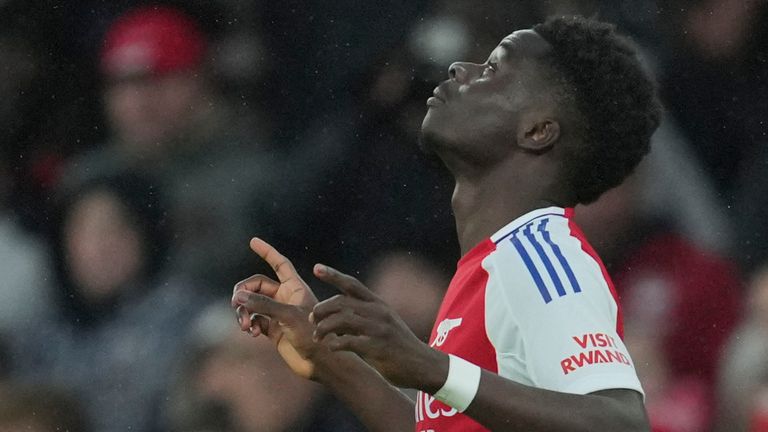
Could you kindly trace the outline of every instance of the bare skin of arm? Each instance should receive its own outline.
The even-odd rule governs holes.
[[[278,282],[264,275],[254,275],[235,285],[232,302],[232,307],[236,308],[241,329],[255,336],[265,335],[274,342],[278,351],[288,366],[299,376],[319,382],[329,389],[336,397],[348,406],[371,431],[413,431],[415,422],[413,412],[414,402],[385,379],[353,352],[333,352],[326,347],[313,341],[314,326],[309,322],[308,317],[312,309],[318,302],[311,290],[298,274],[291,262],[271,246],[260,239],[253,239],[250,244],[251,248],[272,267],[277,276]],[[251,318],[251,313],[261,313],[264,317],[255,316]]]
[[[280,282],[263,283],[265,276],[255,276],[236,285],[232,306],[272,317],[268,324],[263,318],[253,333],[266,333],[277,344],[278,350],[291,368],[300,375],[323,383],[353,410],[370,430],[414,430],[413,404],[393,386],[416,388],[433,395],[443,384],[448,374],[448,355],[429,347],[412,334],[403,321],[385,304],[356,279],[323,265],[315,266],[316,277],[339,288],[342,294],[319,304],[288,260],[263,241],[253,240],[250,246],[275,269]],[[516,383],[484,370],[477,395],[465,413],[491,430],[562,431],[648,431],[649,427],[640,395],[632,390],[609,390],[586,395],[576,395],[534,388]],[[251,320],[241,319],[241,327],[247,331]]]

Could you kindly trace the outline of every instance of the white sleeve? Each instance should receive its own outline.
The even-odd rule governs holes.
[[[489,276],[486,292],[486,327],[489,339],[496,349],[499,374],[515,381],[540,388],[569,393],[584,394],[607,389],[631,389],[643,393],[630,357],[617,331],[617,306],[599,266],[593,258],[582,251],[578,240],[568,236],[557,236],[559,244],[556,253],[549,247],[553,242],[529,231],[528,236],[514,236],[482,262]]]

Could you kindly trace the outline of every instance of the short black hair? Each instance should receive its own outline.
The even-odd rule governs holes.
[[[561,76],[568,99],[573,101],[580,116],[581,144],[572,148],[565,164],[565,182],[570,185],[575,196],[575,204],[587,204],[597,200],[602,193],[618,185],[630,174],[650,149],[650,138],[660,122],[661,108],[657,95],[655,82],[643,68],[633,44],[627,39],[617,34],[613,25],[578,16],[552,17],[532,28],[554,48],[545,60]]]

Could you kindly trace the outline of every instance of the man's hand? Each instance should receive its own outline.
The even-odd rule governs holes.
[[[309,321],[309,313],[317,303],[317,299],[289,261],[271,246],[260,239],[252,239],[250,247],[270,265],[277,275],[278,281],[262,275],[256,275],[236,284],[232,299],[232,305],[237,311],[241,329],[255,335],[266,334],[275,344],[280,354],[292,370],[300,376],[318,381],[323,384],[352,410],[371,431],[412,431],[414,427],[413,402],[389,383],[376,371],[358,356],[349,352],[332,352],[324,345],[313,341],[314,326]],[[316,267],[315,274],[319,276],[318,270],[322,267]]]
[[[447,357],[424,344],[414,335],[400,317],[386,304],[355,278],[323,265],[317,264],[314,270],[315,275],[323,281],[335,286],[343,293],[314,306],[310,319],[316,326],[313,338],[333,351],[350,351],[359,355],[390,382],[399,387],[419,388],[421,379],[432,370],[437,362],[447,362]]]
[[[312,359],[319,349],[324,349],[313,342],[312,337],[313,328],[308,321],[308,316],[313,306],[317,304],[317,299],[311,290],[298,274],[292,263],[272,246],[260,239],[255,238],[250,241],[250,248],[269,264],[275,272],[279,282],[264,275],[257,274],[237,283],[233,289],[232,307],[236,309],[241,329],[257,336],[263,333],[275,343],[278,351],[290,368],[298,375],[310,379],[314,378],[315,366]]]

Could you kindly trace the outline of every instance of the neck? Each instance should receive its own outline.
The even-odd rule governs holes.
[[[551,193],[553,185],[551,181],[555,173],[542,164],[533,162],[524,164],[515,163],[514,158],[486,170],[475,170],[476,175],[457,172],[453,170],[456,182],[452,200],[452,206],[456,221],[457,232],[462,255],[516,218],[538,208],[560,205],[563,200],[556,194]],[[520,165],[526,168],[521,170]]]

